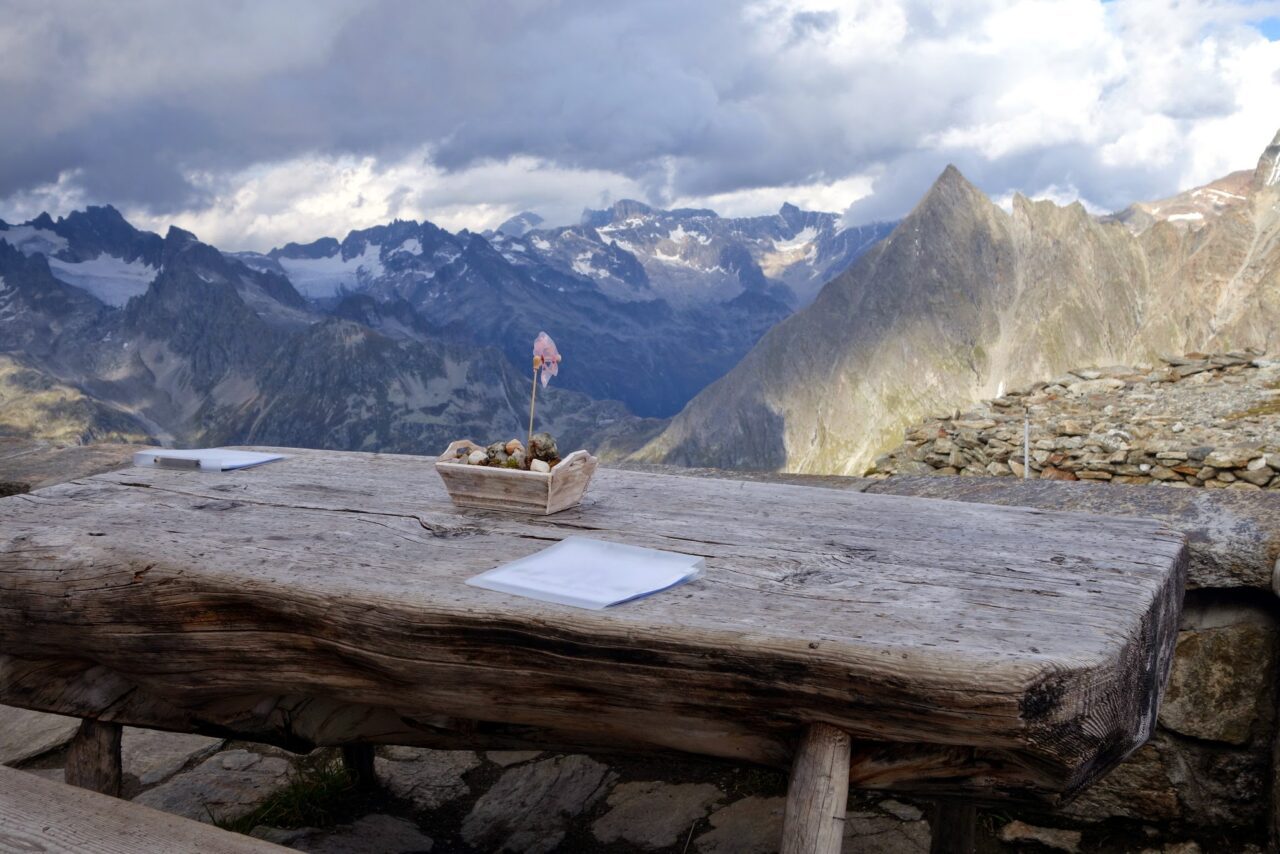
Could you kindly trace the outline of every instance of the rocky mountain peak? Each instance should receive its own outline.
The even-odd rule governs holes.
[[[935,181],[910,214],[903,221],[902,225],[917,229],[922,227],[944,234],[949,228],[948,223],[956,224],[962,222],[973,224],[987,220],[990,215],[999,210],[982,191],[974,185],[953,165],[948,165]],[[1023,198],[1024,204],[1030,206],[1036,204]]]
[[[166,248],[170,249],[198,242],[196,235],[179,227],[171,225],[168,230],[165,236]]]
[[[172,225],[165,235],[162,253],[162,263],[166,268],[172,265],[196,263],[220,268],[225,263],[221,254],[214,248],[200,242],[194,234]]]
[[[514,237],[520,237],[529,231],[538,227],[544,222],[544,218],[534,212],[525,211],[509,218],[499,225],[495,232]]]
[[[282,247],[274,248],[267,254],[272,258],[312,259],[330,257],[336,254],[340,248],[340,244],[334,237],[324,237],[306,244],[291,242]]]
[[[69,222],[80,220],[97,225],[111,227],[125,226],[132,230],[133,228],[115,206],[109,204],[100,206],[89,205],[82,211],[74,211],[59,220],[61,222]]]
[[[780,208],[778,214],[789,227],[794,230],[798,230],[803,227],[805,214],[799,207],[789,202],[785,202]]]
[[[1280,185],[1280,131],[1278,131],[1274,139],[1262,154],[1254,174],[1254,186],[1259,189],[1267,187]]]
[[[823,289],[814,303],[773,328],[733,371],[699,394],[637,457],[647,461],[856,474],[896,440],[897,431],[931,412],[965,406],[1005,384],[1017,385],[1079,365],[1145,362],[1161,351],[1273,349],[1280,301],[1275,290],[1280,224],[1269,207],[1248,204],[1249,191],[1234,174],[1170,200],[1138,207],[1146,222],[1170,222],[1173,227],[1135,227],[1120,217],[1096,219],[1079,207],[1016,199],[1014,216],[1007,216],[953,166],[948,166],[908,217],[881,243]],[[1269,147],[1256,178],[1265,187],[1280,183],[1280,145]]]
[[[630,199],[624,199],[616,202],[606,210],[599,210],[588,208],[584,210],[580,223],[581,225],[596,228],[614,223],[619,223],[634,217],[641,217],[653,214],[655,210],[641,201]]]

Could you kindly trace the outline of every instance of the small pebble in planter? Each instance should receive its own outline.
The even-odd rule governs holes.
[[[550,472],[551,467],[549,463],[540,459],[535,459],[530,462],[530,471],[545,473]]]
[[[538,432],[531,437],[529,450],[533,459],[551,463],[558,461],[558,448],[555,440],[548,432]]]
[[[455,454],[457,461],[472,465],[500,468],[541,471],[548,471],[559,462],[556,440],[550,434],[544,432],[534,435],[534,445],[541,456],[536,459],[526,452],[524,444],[516,438],[506,442],[494,442],[486,448],[469,451],[465,448],[459,448]],[[529,465],[531,461],[543,464],[534,468]]]

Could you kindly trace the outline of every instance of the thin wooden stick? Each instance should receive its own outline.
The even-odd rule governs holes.
[[[536,401],[536,395],[538,375],[538,370],[536,367],[533,372],[533,376],[530,411],[528,435],[525,450],[527,465],[532,459],[532,453],[531,448],[533,427],[534,423],[534,409]]]

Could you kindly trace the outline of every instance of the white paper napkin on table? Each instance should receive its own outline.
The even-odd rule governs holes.
[[[133,460],[135,466],[150,467],[199,469],[205,471],[225,471],[242,469],[282,459],[285,455],[218,448],[180,450],[163,449],[135,452]]]
[[[564,540],[535,554],[504,565],[467,580],[468,585],[544,601],[597,610],[659,592],[697,577],[705,566],[705,558],[574,536]]]

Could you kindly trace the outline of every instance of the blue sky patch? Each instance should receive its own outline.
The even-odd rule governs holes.
[[[1270,41],[1275,41],[1280,40],[1280,17],[1269,17],[1260,20],[1255,23],[1256,28]]]

